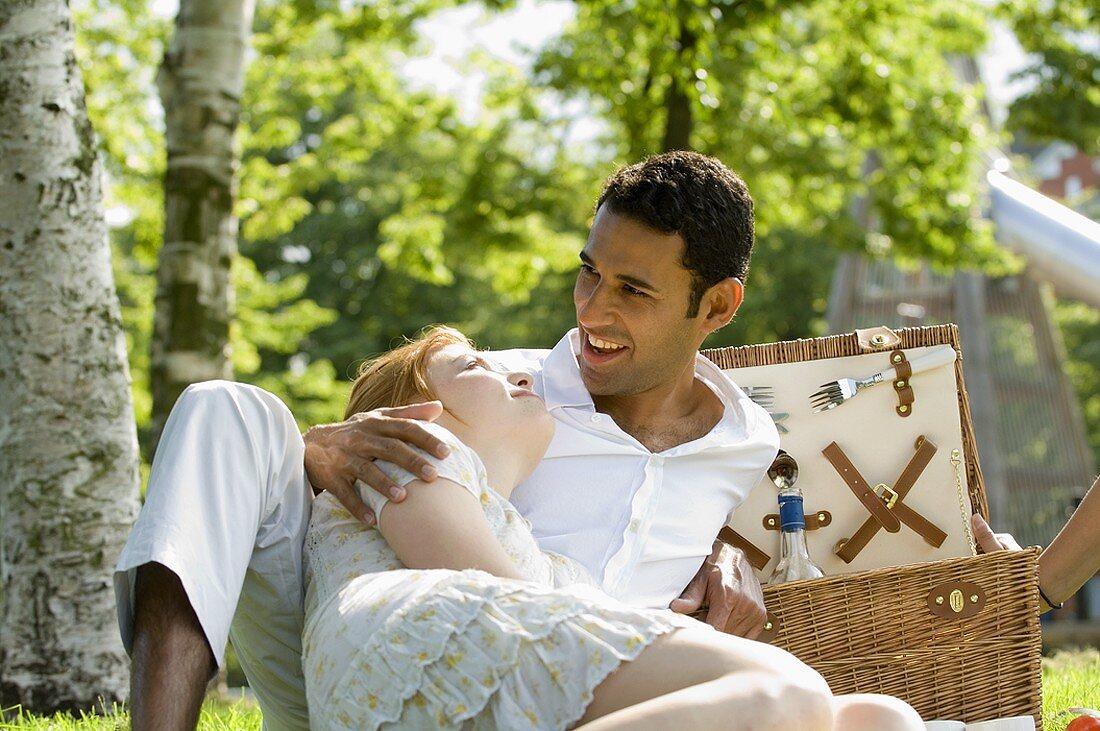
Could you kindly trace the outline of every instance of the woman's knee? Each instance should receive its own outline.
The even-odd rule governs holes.
[[[892,696],[869,694],[855,694],[835,697],[832,702],[837,729],[851,729],[851,731],[921,731],[924,727],[923,721],[914,709],[902,700]]]
[[[722,680],[734,694],[743,694],[747,686],[755,689],[754,705],[761,720],[770,720],[762,728],[792,728],[827,731],[833,728],[832,695],[827,683],[821,675],[789,652],[764,643],[717,634],[711,645],[715,653],[709,659],[711,672],[721,673]]]
[[[819,673],[792,654],[780,648],[768,644],[722,634],[718,634],[720,641],[714,644],[720,654],[718,659],[725,673],[752,670],[774,676],[777,682],[806,689],[815,693],[830,694],[828,684]]]
[[[726,680],[732,691],[743,695],[746,684],[756,688],[751,704],[755,721],[754,728],[767,729],[799,729],[805,731],[828,731],[845,728],[834,724],[834,714],[831,695],[827,687],[814,682],[807,682],[805,678],[786,676],[782,674],[755,671],[748,677],[743,673],[729,676]]]

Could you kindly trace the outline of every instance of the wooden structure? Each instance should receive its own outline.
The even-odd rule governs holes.
[[[1022,545],[1048,544],[1066,520],[1075,500],[1089,487],[1096,473],[1079,404],[1064,369],[1065,353],[1053,318],[1050,285],[1025,275],[994,280],[966,272],[949,278],[935,273],[927,266],[906,272],[889,263],[849,256],[843,258],[833,279],[828,316],[830,333],[841,333],[881,324],[894,328],[956,322],[960,328],[965,374],[992,522],[997,529],[1013,533]]]

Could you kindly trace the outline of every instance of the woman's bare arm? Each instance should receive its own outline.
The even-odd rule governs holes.
[[[1072,516],[1050,545],[1041,555],[1039,561],[1039,584],[1045,594],[1055,602],[1061,603],[1071,596],[1100,569],[1100,486],[1100,477],[1093,484]]]
[[[383,408],[356,414],[341,422],[314,426],[302,436],[305,444],[304,463],[308,478],[315,492],[327,491],[339,500],[349,512],[367,525],[373,525],[377,517],[363,501],[355,488],[355,480],[361,480],[380,494],[397,503],[404,499],[404,489],[375,465],[375,459],[384,460],[431,481],[435,479],[435,466],[414,447],[444,459],[451,450],[440,438],[424,428],[422,422],[434,421],[442,412],[442,405],[437,401],[394,408]]]
[[[405,567],[418,569],[478,569],[505,578],[523,579],[514,563],[506,553],[489,527],[478,499],[468,490],[450,479],[438,478],[429,483],[415,479],[407,485],[406,498],[401,503],[388,502],[382,509],[379,519],[379,530]]]
[[[1084,584],[1100,570],[1100,531],[1096,527],[1100,519],[1100,478],[1097,478],[1070,519],[1039,558],[1039,587],[1051,601],[1060,604],[1077,592]],[[1006,550],[1019,550],[1019,546],[1010,534],[995,534],[979,514],[975,514],[972,520],[976,542],[987,552]],[[1045,611],[1051,607],[1040,598],[1040,610]]]

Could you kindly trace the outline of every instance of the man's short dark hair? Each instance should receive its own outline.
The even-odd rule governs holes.
[[[692,152],[674,151],[650,157],[638,163],[621,169],[610,177],[596,205],[596,210],[606,204],[609,211],[628,217],[662,234],[679,234],[686,244],[682,265],[691,272],[693,284],[686,317],[696,317],[705,291],[725,278],[736,277],[745,282],[754,239],[753,201],[744,182],[721,162],[715,158]]]

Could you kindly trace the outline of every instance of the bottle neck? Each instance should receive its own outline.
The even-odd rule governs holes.
[[[781,555],[802,557],[809,561],[809,552],[806,539],[803,497],[801,491],[797,488],[789,488],[780,492],[779,499],[782,548]]]
[[[797,488],[789,488],[781,491],[778,498],[780,510],[780,528],[785,537],[789,533],[805,531],[805,522],[802,491]]]
[[[781,556],[796,556],[808,558],[809,554],[805,531],[801,529],[796,530],[783,531],[781,535]]]
[[[781,531],[781,555],[769,583],[775,584],[821,577],[823,573],[810,557],[806,537],[802,492],[796,488],[788,488],[781,491],[779,495]]]

